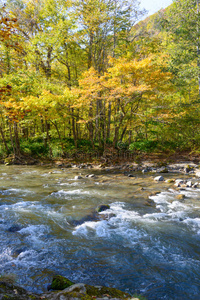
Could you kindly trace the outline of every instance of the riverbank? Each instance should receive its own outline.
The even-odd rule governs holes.
[[[115,168],[122,168],[132,166],[138,167],[153,166],[161,166],[181,164],[193,164],[197,165],[200,164],[200,154],[188,152],[177,152],[173,154],[157,153],[147,153],[149,154],[141,153],[137,153],[130,158],[125,152],[123,156],[117,156],[111,152],[110,152],[100,156],[94,157],[90,157],[90,159],[85,159],[83,153],[77,153],[77,156],[73,158],[48,158],[44,157],[36,158],[25,155],[25,156],[16,157],[12,155],[0,160],[0,164],[10,165],[14,164],[19,165],[45,165],[62,167],[78,166],[76,167],[83,168],[103,168],[108,167]]]
[[[65,278],[57,275],[61,284],[60,289],[50,291],[39,295],[34,293],[29,292],[22,288],[14,284],[9,278],[5,279],[5,278],[1,280],[0,276],[0,299],[3,300],[41,300],[39,299],[48,300],[94,300],[92,299],[101,300],[141,300],[146,298],[135,296],[131,297],[129,294],[113,288],[98,286],[93,286],[81,283],[74,284],[76,283],[67,284],[67,287],[62,287],[62,280],[68,280]]]

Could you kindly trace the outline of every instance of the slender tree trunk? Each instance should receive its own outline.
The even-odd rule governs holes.
[[[109,102],[108,107],[108,114],[107,129],[107,133],[106,137],[109,141],[110,135],[110,131],[111,117],[111,102]]]
[[[74,141],[75,147],[77,150],[77,137],[76,126],[75,119],[76,118],[72,117],[72,129]],[[73,107],[71,110],[72,110],[72,116],[74,112],[74,111]]]
[[[92,119],[93,117],[92,102],[90,103],[89,112],[89,119],[88,126],[89,134],[89,138],[91,142],[93,149],[94,147],[94,128]]]
[[[122,132],[121,136],[120,141],[122,141],[127,129],[127,126],[125,126]]]
[[[14,122],[14,129],[15,145],[15,154],[16,156],[20,156],[21,154],[20,148],[20,144],[18,132],[18,127],[17,122]]]
[[[55,126],[57,132],[61,147],[62,147],[62,152],[63,150],[63,145],[61,135],[59,130],[58,125],[56,121],[54,123],[51,119],[51,123]]]
[[[49,127],[49,124],[45,118],[45,123],[46,137],[46,146],[49,145],[49,152],[51,158],[52,156],[52,151],[50,143]]]
[[[9,152],[9,151],[5,138],[3,130],[1,126],[0,127],[0,131],[3,143],[5,147],[7,155]]]
[[[90,32],[89,46],[88,59],[88,68],[89,70],[92,66],[92,60],[93,52],[92,54],[93,43],[93,39],[94,37],[92,32]]]

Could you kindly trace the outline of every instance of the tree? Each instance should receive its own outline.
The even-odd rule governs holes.
[[[167,32],[170,39],[168,50],[171,56],[171,61],[169,65],[172,71],[176,76],[178,80],[176,81],[179,87],[183,86],[182,87],[183,93],[186,86],[190,89],[192,84],[198,86],[198,94],[200,94],[200,62],[199,39],[199,19],[199,0],[176,0],[172,5],[166,12],[164,16],[164,27]],[[195,81],[193,80],[195,77]]]

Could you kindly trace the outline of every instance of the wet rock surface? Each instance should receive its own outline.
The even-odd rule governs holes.
[[[55,290],[44,293],[39,295],[37,294],[31,293],[20,287],[15,285],[8,280],[4,280],[0,281],[0,300],[4,300],[8,299],[13,300],[37,300],[41,299],[58,300],[71,300],[80,299],[84,300],[101,299],[131,299],[131,296],[129,294],[114,288],[99,286],[93,286],[82,283],[73,283],[68,279],[62,276],[58,275],[53,279],[51,286],[52,290],[54,288]]]
[[[110,205],[106,204],[101,204],[103,205],[99,205],[95,210],[91,212],[91,214],[85,216],[79,220],[71,220],[70,223],[72,226],[76,226],[81,225],[86,222],[94,221],[98,221],[106,219],[109,219],[109,217],[113,217],[113,214],[100,214],[100,213],[105,211],[109,209],[110,209]]]

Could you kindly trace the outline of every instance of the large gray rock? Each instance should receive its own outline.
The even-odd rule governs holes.
[[[154,181],[164,181],[164,177],[162,176],[158,176],[154,178]]]
[[[200,171],[196,171],[196,174],[194,174],[198,177],[200,177]]]
[[[188,181],[186,184],[187,187],[192,187],[193,185],[192,181]]]
[[[77,175],[77,177],[76,175],[74,179],[77,180],[82,179],[82,176],[81,175]]]
[[[175,182],[175,186],[179,187],[184,184],[184,181],[181,179],[176,179]]]

